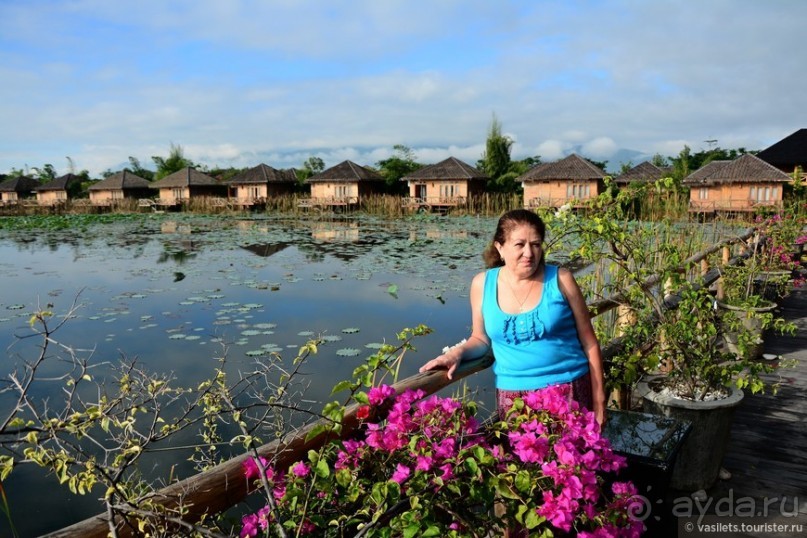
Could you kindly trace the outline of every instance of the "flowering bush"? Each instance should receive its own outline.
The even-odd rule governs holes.
[[[248,460],[244,470],[249,479],[259,478],[262,470],[272,491],[269,504],[257,512],[243,517],[241,536],[277,535],[277,524],[293,533],[339,536],[349,533],[371,536],[484,536],[517,525],[532,529],[577,532],[580,537],[639,536],[643,523],[629,517],[636,489],[629,483],[614,482],[606,497],[603,473],[614,473],[625,465],[624,459],[614,454],[591,413],[581,410],[562,387],[550,387],[516,400],[506,419],[483,429],[475,418],[475,403],[434,396],[425,399],[423,391],[407,391],[397,396],[391,387],[382,385],[367,392],[368,405],[390,410],[385,419],[368,423],[351,439],[333,442],[284,471],[274,469],[265,461]],[[493,515],[497,503],[503,515]]]
[[[764,270],[781,270],[792,271],[800,268],[800,256],[794,254],[795,248],[807,241],[807,237],[803,231],[806,222],[802,207],[800,211],[798,207],[766,217],[757,216],[756,223],[757,227],[767,240],[763,254]]]

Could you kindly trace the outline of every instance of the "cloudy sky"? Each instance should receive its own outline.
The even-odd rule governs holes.
[[[710,147],[762,149],[807,124],[807,46],[804,35],[807,2],[799,0],[554,0],[0,0],[0,172],[52,164],[59,173],[67,173],[70,162],[96,176],[106,169],[120,170],[132,155],[151,168],[153,155],[167,156],[171,144],[180,145],[191,160],[210,166],[298,166],[310,156],[320,156],[328,167],[347,159],[369,166],[389,156],[395,143],[411,147],[419,162],[432,163],[452,155],[473,164],[480,158],[493,114],[514,142],[513,158],[539,155],[546,162],[574,152],[614,165],[618,150],[632,150],[644,155],[675,155],[687,144],[696,152]]]

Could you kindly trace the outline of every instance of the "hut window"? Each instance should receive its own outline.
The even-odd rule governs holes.
[[[454,197],[458,195],[459,189],[457,185],[453,184],[446,184],[440,186],[440,193],[441,197],[448,198]]]
[[[709,189],[704,187],[700,187],[698,195],[700,200],[706,200],[710,197],[708,195]]]
[[[335,188],[335,195],[338,197],[346,197],[350,195],[350,186],[348,185],[337,185]]]
[[[248,197],[252,199],[255,199],[259,197],[259,188],[256,186],[252,187],[248,187]]]
[[[567,186],[567,198],[586,199],[590,197],[590,183],[585,183],[581,184],[569,183]]]
[[[124,198],[122,190],[114,190],[112,191],[111,192],[111,199],[116,200],[120,200]]]

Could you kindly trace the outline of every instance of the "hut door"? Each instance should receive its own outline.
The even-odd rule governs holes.
[[[419,199],[425,200],[426,198],[426,185],[424,184],[417,184],[419,185],[415,185],[415,197]]]

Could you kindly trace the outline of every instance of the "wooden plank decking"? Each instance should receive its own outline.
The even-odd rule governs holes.
[[[690,531],[683,527],[685,520],[678,520],[678,536],[718,536],[767,538],[776,537],[807,536],[807,288],[803,287],[792,292],[781,304],[781,315],[798,326],[797,336],[765,335],[765,352],[797,361],[796,367],[780,369],[782,384],[777,394],[752,395],[747,394],[735,414],[728,451],[722,466],[732,474],[728,480],[720,480],[707,492],[708,496],[701,506],[711,505],[704,511],[712,516],[703,519],[703,523],[746,524],[746,529],[725,527],[722,532],[699,532],[697,527]],[[675,496],[687,494],[672,492],[667,501],[675,503]],[[757,517],[750,517],[751,498]],[[724,515],[733,507],[734,517]],[[783,525],[778,530],[769,525]]]

